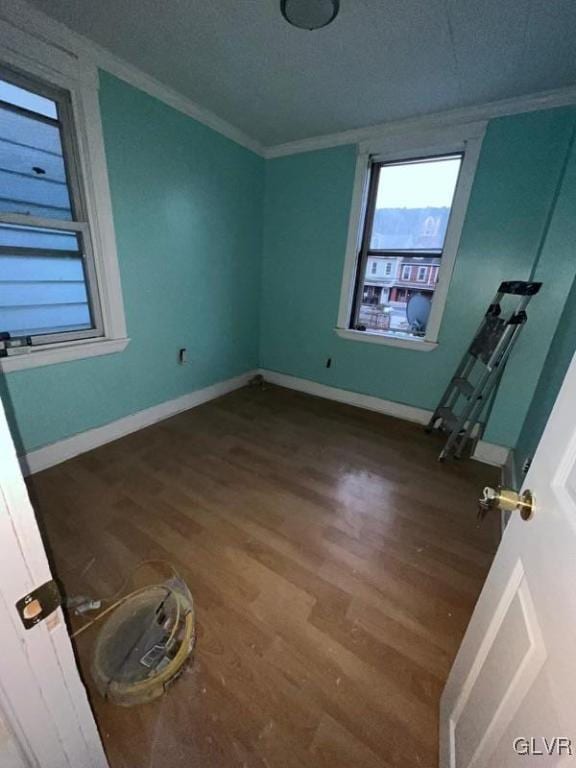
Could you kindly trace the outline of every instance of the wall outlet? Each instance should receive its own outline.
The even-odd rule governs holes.
[[[184,364],[188,363],[188,352],[187,348],[180,348],[178,352],[178,361],[180,365],[184,365]]]

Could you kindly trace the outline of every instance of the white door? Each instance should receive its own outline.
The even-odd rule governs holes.
[[[523,521],[518,512],[513,513],[451,672],[442,697],[440,735],[440,768],[503,768],[523,766],[576,766],[576,355],[570,367],[523,487],[532,491],[535,499],[535,512],[531,520]]]
[[[33,766],[37,768],[104,768],[108,765],[84,688],[79,675],[63,615],[60,607],[43,621],[26,630],[14,605],[18,600],[52,578],[45,552],[20,469],[2,405],[0,400],[0,622],[1,632],[0,655],[0,766]]]

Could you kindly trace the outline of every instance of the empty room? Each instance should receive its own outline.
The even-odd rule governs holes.
[[[567,768],[576,757],[576,398],[576,4],[565,0],[104,0],[0,0],[0,768],[513,768],[534,765]]]

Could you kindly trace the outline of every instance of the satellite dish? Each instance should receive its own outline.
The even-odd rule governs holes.
[[[408,301],[406,309],[407,320],[413,332],[424,335],[426,328],[431,309],[431,301],[429,297],[422,293],[418,293],[412,295]]]

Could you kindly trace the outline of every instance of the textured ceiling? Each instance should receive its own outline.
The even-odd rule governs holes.
[[[341,11],[334,24],[313,33],[292,28],[282,18],[277,0],[48,0],[32,0],[35,6],[220,116],[266,146],[428,113],[441,111],[576,84],[576,0],[341,0]]]

